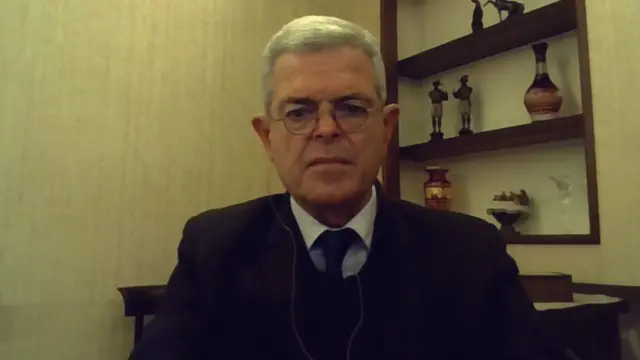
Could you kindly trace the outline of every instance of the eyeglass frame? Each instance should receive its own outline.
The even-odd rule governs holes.
[[[370,102],[357,96],[346,96],[329,101],[332,105],[330,112],[331,117],[336,123],[340,129],[346,133],[355,132],[364,126],[370,119],[372,113],[379,110],[382,111],[384,107],[382,106],[375,106],[353,105],[360,107],[366,111],[366,117],[356,126],[352,128],[345,128],[336,114],[335,104],[339,102],[345,102],[354,100],[369,103]],[[294,135],[309,135],[315,130],[322,114],[320,110],[320,104],[314,100],[309,98],[296,98],[286,102],[310,107],[309,104],[313,104],[316,108],[314,112],[315,117],[307,120],[309,124],[314,124],[306,130],[302,131],[293,131],[288,124],[286,113],[280,117],[271,117],[272,121],[281,122],[287,131]]]

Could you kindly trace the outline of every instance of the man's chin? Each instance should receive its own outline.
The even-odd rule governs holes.
[[[331,205],[343,203],[353,199],[358,196],[359,190],[355,184],[342,183],[340,184],[318,184],[304,190],[304,197],[307,202],[319,205]]]

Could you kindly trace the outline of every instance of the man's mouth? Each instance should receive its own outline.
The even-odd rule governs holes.
[[[313,159],[313,160],[309,162],[308,167],[312,167],[318,165],[332,165],[330,164],[338,165],[342,164],[343,165],[347,165],[352,163],[348,160],[344,158],[338,157],[321,157],[319,158]]]

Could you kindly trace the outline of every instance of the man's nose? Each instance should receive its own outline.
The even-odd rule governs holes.
[[[321,111],[318,115],[316,126],[313,133],[314,139],[333,139],[337,138],[341,135],[339,126],[333,116],[332,111]]]

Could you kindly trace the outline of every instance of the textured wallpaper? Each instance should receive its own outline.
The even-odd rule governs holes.
[[[259,83],[259,56],[266,41],[284,22],[305,14],[331,14],[353,20],[378,33],[378,0],[152,0],[1,0],[0,5],[0,360],[125,359],[132,343],[132,321],[124,318],[117,286],[164,283],[175,263],[175,250],[184,221],[192,214],[280,190],[279,183],[250,128],[250,117],[261,110]],[[637,91],[640,57],[635,19],[640,10],[637,0],[587,0],[589,18],[603,245],[599,247],[515,247],[509,248],[524,269],[551,268],[574,272],[580,280],[640,284],[637,206],[639,195],[640,171],[633,158],[640,152]]]
[[[249,125],[252,115],[261,111],[259,67],[261,51],[269,37],[284,23],[296,17],[311,14],[337,15],[361,24],[377,34],[379,30],[379,1],[305,0],[82,0],[1,0],[0,5],[0,360],[124,359],[132,344],[132,320],[123,318],[123,308],[116,286],[164,283],[175,264],[177,243],[186,218],[208,208],[222,206],[282,189]]]

